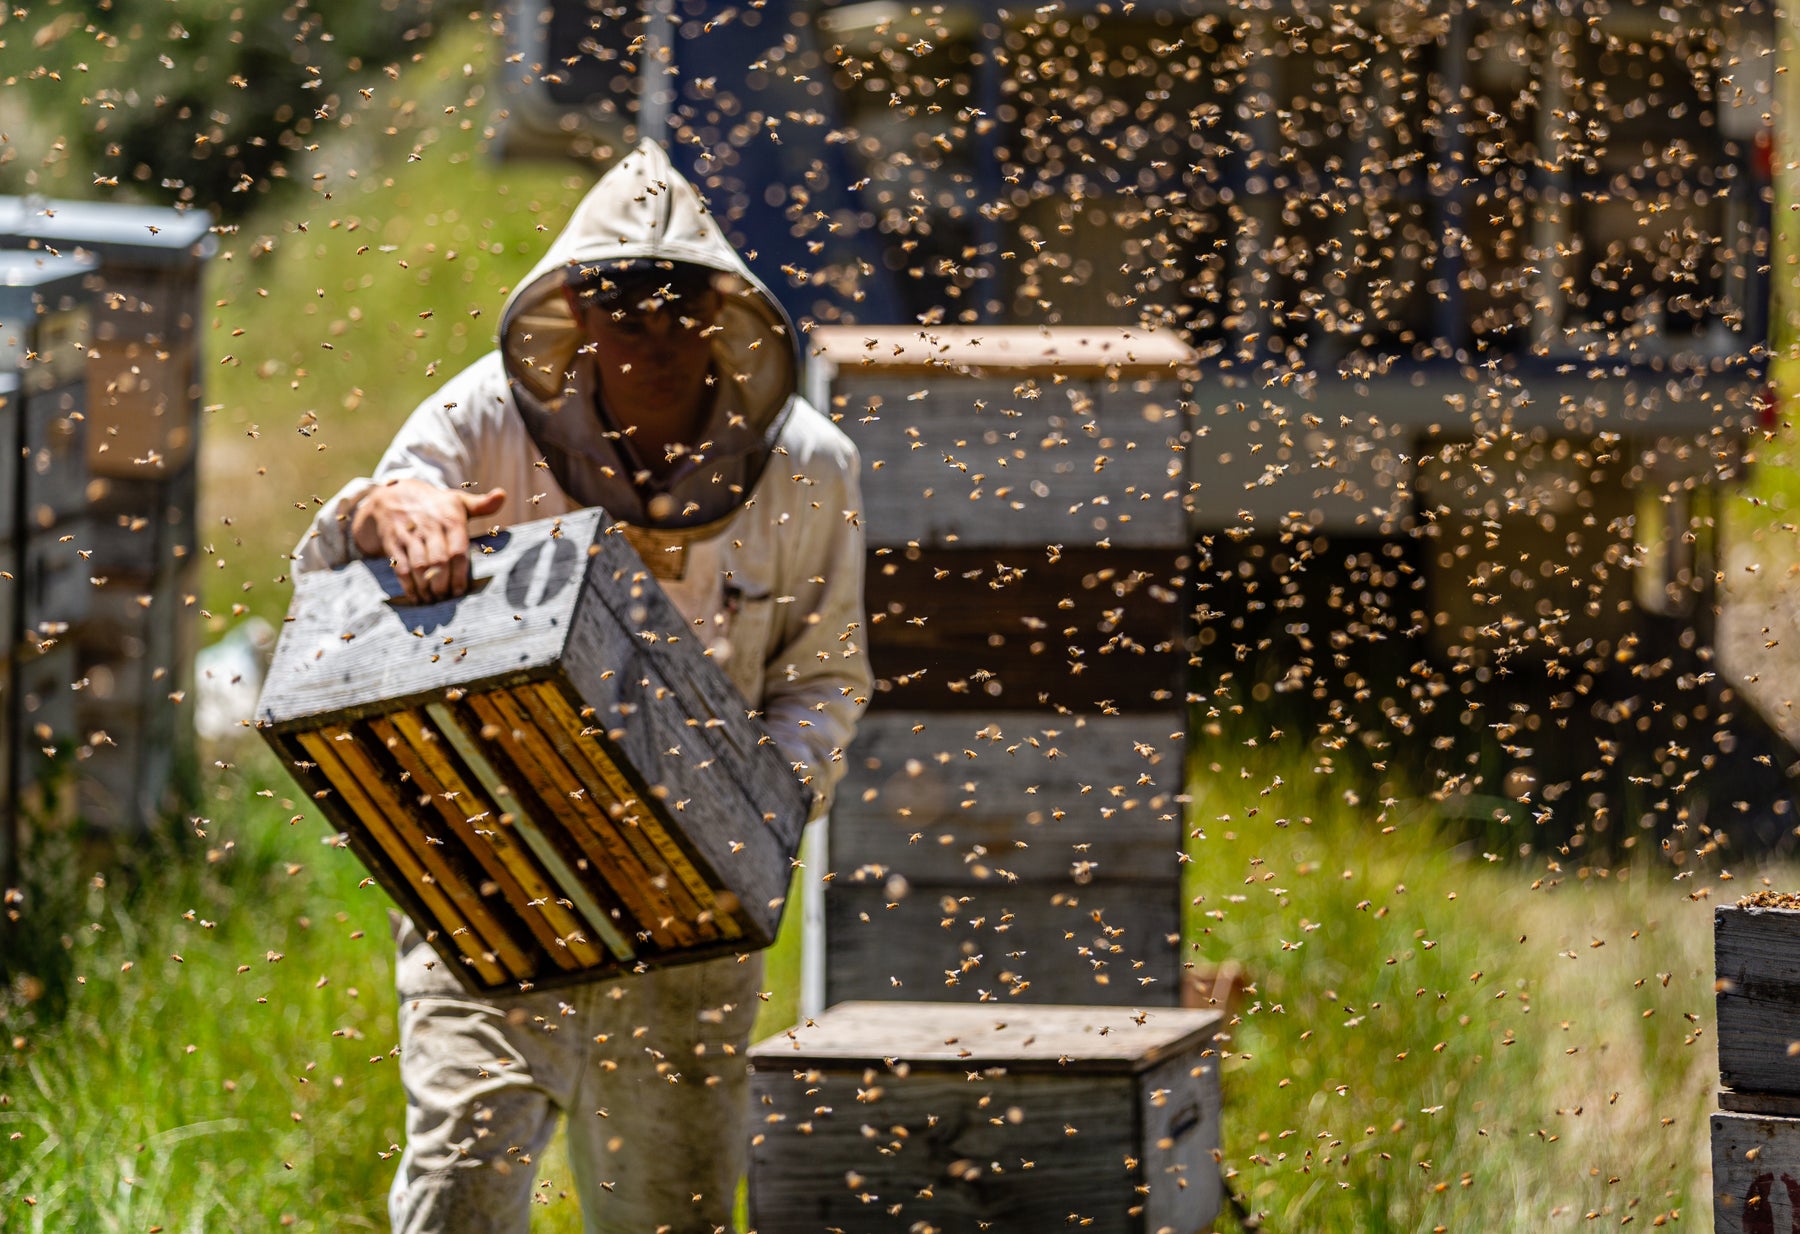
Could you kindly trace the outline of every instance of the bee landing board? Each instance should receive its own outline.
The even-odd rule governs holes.
[[[774,941],[810,796],[632,549],[598,509],[519,526],[475,542],[470,592],[457,600],[414,606],[394,602],[400,590],[387,564],[367,561],[299,577],[289,624],[276,651],[258,708],[258,727],[373,872],[472,989],[485,992],[570,983],[608,974],[758,949]]]

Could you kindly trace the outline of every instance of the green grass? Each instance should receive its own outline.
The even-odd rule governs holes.
[[[246,747],[243,766],[217,772],[192,851],[150,856],[133,875],[98,876],[71,853],[44,860],[43,877],[82,889],[65,904],[27,904],[27,927],[60,935],[42,996],[29,997],[37,983],[20,980],[0,1007],[0,1229],[27,1231],[206,1231],[263,1228],[323,1232],[386,1228],[385,1199],[402,1135],[404,1100],[398,1081],[389,902],[348,850],[334,846],[268,755]],[[796,912],[770,966],[761,1033],[792,1023],[798,951]],[[575,1232],[581,1225],[559,1143],[542,1164],[540,1179],[549,1184],[535,1230]]]
[[[1708,1210],[1706,1114],[1717,1071],[1711,1033],[1710,902],[1762,883],[1750,869],[1672,881],[1673,868],[1637,847],[1605,866],[1552,850],[1519,853],[1537,838],[1527,826],[1507,837],[1506,856],[1434,827],[1427,804],[1325,773],[1290,739],[1248,747],[1218,734],[1197,763],[1188,850],[1189,940],[1194,963],[1239,960],[1253,984],[1223,1051],[1225,1165],[1237,1190],[1279,1230],[1577,1229],[1594,1219],[1703,1223]],[[9,1001],[0,1074],[0,1203],[7,1230],[381,1229],[401,1119],[386,901],[347,851],[331,846],[288,786],[260,750],[246,749],[240,766],[216,772],[196,860],[147,862],[135,881],[72,868],[64,881],[84,885],[63,925],[68,1003]],[[580,1221],[560,1147],[542,1161],[535,1230],[574,1232]],[[772,957],[761,1033],[792,1022],[798,914]],[[1791,887],[1800,870],[1768,873]]]
[[[1238,1190],[1280,1230],[1579,1229],[1588,1218],[1649,1223],[1676,1213],[1703,1225],[1709,1210],[1707,1108],[1718,1077],[1712,1036],[1711,901],[1762,881],[1747,871],[1722,884],[1718,870],[1675,881],[1673,867],[1636,846],[1604,865],[1553,850],[1519,853],[1538,838],[1526,823],[1497,851],[1438,829],[1425,802],[1365,795],[1292,745],[1206,752],[1193,784],[1190,945],[1199,959],[1242,961],[1255,987],[1224,1051],[1226,1161]],[[1794,869],[1769,875],[1793,886]]]

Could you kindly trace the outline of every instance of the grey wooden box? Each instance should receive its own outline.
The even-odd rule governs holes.
[[[874,712],[864,718],[829,819],[827,845],[831,881],[825,887],[825,1003],[854,999],[969,1000],[1000,995],[1026,1002],[1169,1005],[1179,998],[1180,868],[1185,712],[1062,718],[1030,712]]]
[[[1187,455],[1193,422],[1186,381],[1194,353],[1174,337],[1099,327],[822,328],[813,333],[812,390],[856,442],[863,457],[864,521],[871,546],[980,547],[1184,547],[1190,542]]]
[[[50,530],[30,532],[24,542],[21,557],[23,590],[22,633],[52,636],[76,631],[91,614],[94,589],[89,562],[82,554],[87,550],[87,519],[78,516],[63,520]]]
[[[479,991],[550,985],[764,947],[775,937],[811,796],[630,546],[599,509],[519,526],[476,542],[469,595],[423,607],[395,604],[398,588],[386,563],[368,562],[302,575],[257,708],[258,728],[465,983]]]
[[[1800,1229],[1800,1117],[1721,1111],[1711,1116],[1714,1229],[1717,1234],[1787,1234]]]
[[[13,197],[0,199],[0,245],[37,254],[77,255],[97,263],[92,355],[87,371],[91,428],[86,440],[89,468],[99,477],[161,479],[189,466],[197,450],[200,401],[196,337],[203,266],[216,247],[209,213],[155,207]]]
[[[84,379],[91,332],[92,280],[96,267],[91,259],[33,253],[0,252],[0,370],[20,373],[23,389],[29,393]]]
[[[1717,1034],[1721,1081],[1726,1088],[1740,1093],[1782,1096],[1800,1100],[1800,910],[1722,905],[1714,910],[1717,992]]]
[[[181,809],[195,759],[193,668],[197,635],[197,568],[191,561],[173,563],[144,587],[129,579],[112,579],[90,589],[88,612],[76,642],[84,688],[77,696],[77,715],[83,735],[106,734],[84,753],[77,797],[83,819],[116,832],[140,832]]]
[[[96,483],[87,466],[86,383],[76,379],[34,392],[28,387],[23,399],[23,440],[21,444],[24,534],[50,530],[88,510],[96,494]]]
[[[1207,1228],[1221,1206],[1221,1179],[1213,1155],[1219,1144],[1220,1094],[1213,1040],[1222,1019],[1217,1011],[1166,1009],[1144,1013],[1109,1007],[848,1003],[753,1046],[750,1225],[761,1234],[967,1234],[1076,1228],[1100,1234],[1191,1234]]]

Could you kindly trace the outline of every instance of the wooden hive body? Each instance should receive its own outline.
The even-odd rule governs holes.
[[[1711,1116],[1715,1230],[1722,1234],[1781,1234],[1800,1229],[1800,1048],[1794,1045],[1800,1038],[1800,908],[1725,905],[1714,909],[1717,999],[1717,1037],[1722,1089],[1717,1098],[1721,1110]]]
[[[476,543],[471,592],[455,602],[396,607],[398,589],[385,563],[363,562],[302,577],[258,707],[260,729],[374,872],[471,988],[488,991],[574,982],[616,972],[757,949],[773,941],[810,800],[781,755],[627,543],[598,510],[522,525]]]
[[[5,686],[0,735],[7,752],[0,788],[0,875],[8,874],[17,846],[20,819],[41,825],[67,816],[72,795],[61,791],[62,772],[78,734],[74,692],[79,675],[70,639],[85,615],[88,593],[81,561],[86,474],[79,457],[85,411],[84,374],[90,334],[93,262],[48,254],[0,253],[0,444],[8,450],[0,475],[0,559],[11,578],[0,578]]]
[[[813,988],[823,1006],[843,999],[972,1000],[997,994],[1027,1002],[1167,1004],[1179,998],[1180,867],[1187,613],[1192,567],[1187,464],[1193,414],[1185,393],[1193,352],[1175,339],[1104,326],[816,330],[815,397],[835,414],[861,450],[867,557],[868,656],[877,680],[829,820],[823,863],[832,872],[808,947],[823,957]]]
[[[1176,886],[1183,743],[1180,722],[1158,714],[1057,719],[1032,713],[940,713],[884,711],[865,717],[831,820],[832,889],[826,900],[826,933],[833,951],[826,977],[826,1001],[892,998],[961,1001],[1001,995],[1029,1002],[1149,1005],[1175,1001],[1181,911]],[[1094,785],[1130,785],[1129,795],[1086,791]]]
[[[205,211],[0,196],[0,246],[32,254],[57,253],[94,259],[91,339],[83,372],[86,417],[81,436],[44,434],[31,465],[81,477],[76,485],[46,485],[49,492],[68,491],[85,506],[80,532],[86,611],[74,634],[84,689],[76,697],[80,733],[107,735],[83,753],[78,788],[81,815],[91,823],[119,834],[141,831],[178,812],[196,755],[191,716],[192,666],[198,638],[195,569],[198,457],[203,375],[197,328],[205,263],[217,246]],[[49,511],[67,530],[71,513]],[[34,518],[45,508],[40,500],[29,507]]]
[[[847,1003],[753,1047],[750,1224],[768,1234],[904,1234],[925,1229],[947,1234],[1077,1228],[1100,1234],[1197,1234],[1218,1214],[1222,1185],[1212,1154],[1218,1145],[1220,1100],[1214,1040],[1219,1012],[1166,1009],[1140,1016],[1115,1007],[1014,1007]]]

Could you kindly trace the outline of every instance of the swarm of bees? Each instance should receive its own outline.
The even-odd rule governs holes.
[[[251,20],[116,0],[92,14],[26,6],[0,24],[0,188],[139,207],[142,252],[182,239],[180,272],[156,280],[39,205],[4,246],[73,265],[0,312],[0,414],[17,472],[0,478],[0,573],[7,917],[28,929],[34,827],[77,815],[131,839],[174,814],[221,868],[245,837],[222,802],[247,781],[255,681],[288,602],[288,550],[337,483],[370,466],[405,413],[490,348],[499,306],[595,178],[643,138],[662,143],[798,326],[808,397],[860,452],[859,508],[831,511],[866,537],[866,608],[826,654],[866,657],[875,681],[830,810],[795,854],[785,948],[805,953],[754,1053],[749,1216],[764,1230],[1309,1228],[1699,1220],[1710,1201],[1724,1229],[1786,1229],[1781,1169],[1800,1177],[1800,1088],[1725,1094],[1726,1112],[1777,1120],[1753,1142],[1728,1124],[1709,1201],[1695,1110],[1713,1091],[1712,988],[1709,908],[1791,914],[1796,818],[1794,532],[1783,402],[1794,314],[1782,123],[1792,33],[1770,3],[1101,0],[1013,6],[856,0],[396,6],[385,34],[303,3],[270,20],[292,37],[291,98],[264,105],[242,53]],[[482,839],[515,834],[506,785],[462,786],[427,734],[392,758],[318,738],[294,783],[260,770],[281,819],[367,857],[362,813],[405,815],[424,833],[423,881],[449,888]],[[708,874],[671,857],[688,804],[657,801],[657,841],[623,838],[662,904],[709,903]],[[348,758],[396,781],[353,802],[312,770]],[[519,878],[544,921],[575,921],[580,893]],[[1616,989],[1521,974],[1593,968],[1635,947]],[[570,815],[631,811],[570,773]],[[639,940],[716,933],[646,910]],[[619,725],[572,703],[557,741]],[[1494,1108],[1528,1051],[1531,1108]],[[492,983],[537,984],[524,960],[485,958]],[[1593,1003],[1635,1015],[1632,1038],[1587,1020]],[[445,920],[446,963],[486,944]],[[33,1099],[0,1065],[0,1112]],[[43,990],[28,974],[5,1006],[21,1017]],[[343,615],[345,646],[376,617]]]

